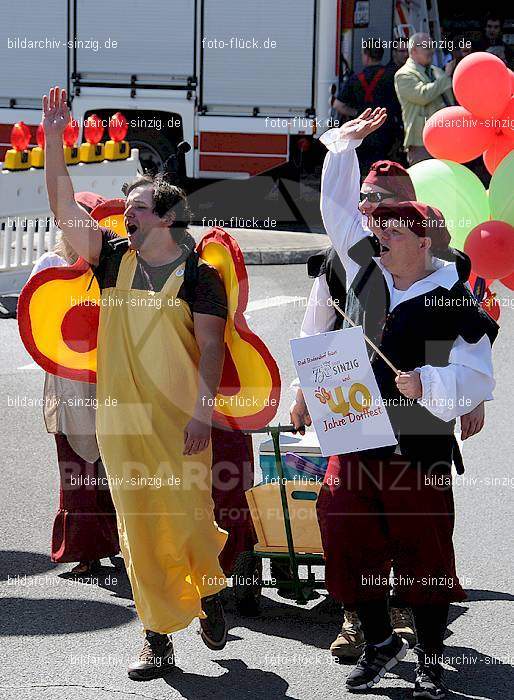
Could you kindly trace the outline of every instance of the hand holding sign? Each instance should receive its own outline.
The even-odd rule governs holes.
[[[422,385],[420,376],[420,372],[415,371],[403,372],[396,376],[395,380],[397,387],[401,394],[408,398],[413,399],[421,398],[422,394]]]

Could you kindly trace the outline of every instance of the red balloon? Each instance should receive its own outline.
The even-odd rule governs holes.
[[[514,96],[512,96],[505,111],[501,116],[499,120],[499,126],[502,132],[508,137],[514,139]]]
[[[514,272],[509,275],[508,276],[501,279],[500,280],[501,283],[509,289],[514,290]]]
[[[479,118],[498,117],[504,112],[511,94],[512,84],[509,71],[501,59],[487,52],[475,52],[463,58],[455,70],[453,77],[453,90],[458,102]]]
[[[514,142],[513,138],[509,138],[501,132],[496,134],[492,143],[483,154],[483,159],[489,173],[492,175],[499,164],[514,148]]]
[[[16,151],[21,151],[26,150],[30,142],[31,135],[28,126],[23,122],[21,121],[14,124],[11,131],[11,144]]]
[[[486,126],[483,121],[478,119],[466,109],[459,106],[451,106],[438,111],[426,122],[423,132],[423,141],[426,148],[434,158],[450,160],[461,163],[467,162],[476,158],[481,155],[494,139],[495,131],[492,126]]]
[[[101,141],[104,131],[104,127],[102,121],[98,115],[92,113],[88,118],[84,127],[84,134],[86,141],[90,144],[96,145]]]
[[[464,248],[465,253],[470,257],[473,271],[478,275],[484,278],[499,279],[511,274],[514,270],[514,227],[503,221],[492,220],[483,222],[472,229],[465,241]]]

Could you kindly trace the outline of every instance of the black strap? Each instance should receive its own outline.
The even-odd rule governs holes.
[[[196,289],[199,277],[199,260],[200,256],[196,250],[192,250],[186,260],[184,274],[184,290],[187,301],[190,305],[195,302],[196,294]]]
[[[452,456],[453,462],[455,466],[457,474],[461,475],[464,473],[465,469],[464,465],[461,451],[457,440],[455,435],[453,435],[452,444]]]

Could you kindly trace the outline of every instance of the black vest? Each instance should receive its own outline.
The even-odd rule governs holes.
[[[405,372],[424,365],[447,366],[454,341],[460,336],[468,343],[476,343],[486,333],[493,344],[499,327],[476,302],[472,294],[465,286],[470,270],[469,258],[458,251],[449,250],[448,258],[456,263],[459,279],[450,290],[439,287],[425,294],[403,302],[389,313],[390,297],[386,281],[381,269],[372,258],[378,253],[371,239],[364,239],[350,249],[349,256],[361,266],[347,293],[346,314],[357,324],[363,326],[364,331],[396,367]],[[400,394],[396,386],[394,373],[378,355],[368,347],[372,367],[403,455],[430,468],[438,461],[450,465],[456,445],[454,434],[455,421],[445,422],[437,418],[426,408]],[[394,452],[394,447],[371,451],[376,456],[385,456]]]
[[[315,277],[325,275],[330,294],[331,299],[335,301],[341,309],[345,310],[347,293],[346,292],[346,271],[339,257],[334,248],[330,247],[325,251],[310,257],[307,264],[309,277]],[[340,314],[336,312],[336,319],[334,326],[331,330],[338,330],[342,328],[344,319]]]

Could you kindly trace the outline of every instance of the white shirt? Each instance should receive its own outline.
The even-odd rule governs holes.
[[[360,266],[348,256],[348,250],[361,239],[369,235],[365,217],[358,210],[360,183],[360,174],[355,149],[362,141],[355,139],[340,139],[339,129],[331,129],[321,136],[320,140],[328,149],[323,166],[321,186],[321,211],[325,228],[346,270],[347,286],[351,286]],[[469,344],[460,336],[456,339],[450,353],[448,365],[443,367],[424,366],[415,369],[420,372],[423,393],[419,401],[435,416],[445,421],[449,421],[470,411],[485,400],[491,400],[495,383],[493,375],[491,342],[485,334],[476,344]],[[383,266],[379,258],[373,258],[384,274],[391,300],[389,311],[406,301],[426,293],[440,286],[450,289],[459,280],[455,264],[434,258],[436,271],[411,285],[406,291],[394,289],[393,277]],[[325,332],[332,330],[337,313],[330,301],[330,294],[324,274],[314,281],[301,329],[302,336]]]

